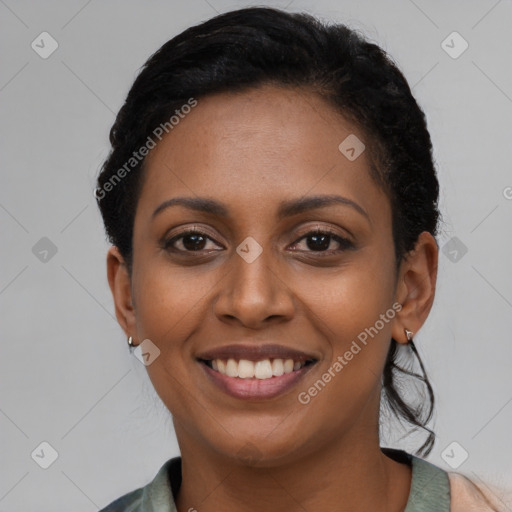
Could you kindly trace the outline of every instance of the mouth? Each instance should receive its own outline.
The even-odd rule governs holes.
[[[225,347],[202,354],[196,358],[211,381],[224,392],[236,398],[249,399],[269,399],[289,391],[318,362],[318,357],[298,351],[275,345],[270,345],[254,347],[238,345]]]
[[[230,378],[249,379],[256,379],[265,380],[291,373],[314,363],[315,359],[309,359],[305,361],[277,358],[272,360],[268,358],[256,361],[244,359],[237,360],[232,358],[227,359],[200,360],[206,365],[213,370]]]

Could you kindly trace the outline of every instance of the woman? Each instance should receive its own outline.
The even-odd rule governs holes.
[[[172,415],[181,456],[165,462],[153,481],[111,503],[103,511],[276,511],[280,510],[395,511],[500,510],[473,484],[418,457],[431,451],[435,436],[427,426],[433,411],[433,392],[412,339],[429,314],[434,298],[437,268],[438,185],[425,118],[402,74],[381,49],[342,25],[324,25],[309,16],[265,8],[251,8],[226,13],[187,30],[170,40],[148,60],[132,87],[111,131],[112,150],[98,179],[96,195],[112,246],[107,255],[108,278],[120,324],[146,367],[153,385]],[[379,417],[382,403],[400,418],[426,431],[428,437],[415,455],[379,446]],[[416,403],[402,394],[401,374],[424,387]],[[420,374],[414,371],[411,357],[417,357]]]

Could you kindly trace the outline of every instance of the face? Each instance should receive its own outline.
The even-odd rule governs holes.
[[[193,444],[212,454],[256,460],[270,466],[327,448],[342,439],[361,442],[377,436],[381,376],[391,336],[403,342],[403,312],[397,303],[406,304],[412,281],[404,269],[396,271],[389,199],[370,177],[368,151],[371,141],[318,97],[306,91],[265,87],[238,94],[218,94],[203,99],[151,152],[146,161],[146,172],[136,212],[133,241],[133,271],[129,277],[115,248],[109,254],[109,276],[120,322],[137,343],[149,339],[161,352],[147,368],[153,386],[173,416],[180,446]],[[351,134],[363,141],[367,148],[355,160],[347,158],[338,147]]]

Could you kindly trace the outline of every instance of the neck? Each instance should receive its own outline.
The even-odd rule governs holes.
[[[330,445],[313,453],[278,466],[256,468],[241,465],[239,461],[206,451],[199,452],[195,443],[180,442],[182,457],[182,484],[177,499],[178,511],[197,510],[201,512],[231,511],[244,512],[263,510],[267,512],[317,510],[336,510],[340,512],[361,512],[369,510],[392,512],[402,512],[405,508],[410,490],[411,470],[409,466],[394,461],[381,452],[378,438],[370,440],[359,432],[357,436],[345,436],[334,445]]]

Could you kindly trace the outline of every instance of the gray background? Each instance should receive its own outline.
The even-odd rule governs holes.
[[[108,131],[139,68],[153,51],[178,32],[217,13],[250,4],[223,0],[151,1],[30,1],[0,0],[1,38],[0,118],[1,154],[0,222],[2,237],[0,292],[2,349],[0,360],[0,428],[1,432],[0,511],[93,511],[153,478],[163,462],[178,453],[169,414],[153,390],[143,365],[128,352],[122,331],[117,324],[105,273],[105,254],[108,247],[92,192],[97,172],[108,151]],[[416,338],[438,397],[434,427],[439,437],[429,460],[450,471],[443,451],[455,440],[470,455],[457,469],[477,480],[510,487],[512,481],[511,402],[512,239],[510,225],[512,214],[511,132],[512,108],[512,6],[510,1],[386,1],[273,1],[272,5],[294,11],[302,10],[358,28],[389,51],[405,74],[428,118],[441,185],[444,222],[439,242],[442,247],[437,296],[430,318]],[[42,469],[30,455],[44,440],[54,447],[59,457],[48,469]],[[49,32],[60,46],[45,60],[30,47],[43,30]],[[440,43],[455,30],[470,44],[458,59],[448,55]],[[400,440],[396,445],[411,450],[419,440],[412,438]],[[48,245],[47,237],[57,248],[56,254],[42,252]],[[449,41],[453,52],[461,48],[460,41]],[[450,457],[460,458],[462,453],[457,445]]]

